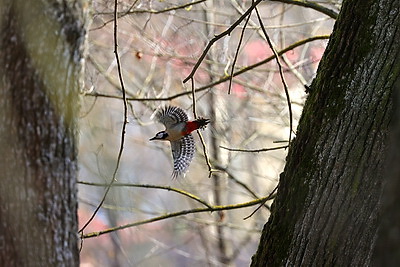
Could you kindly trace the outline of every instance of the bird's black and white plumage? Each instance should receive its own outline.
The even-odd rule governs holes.
[[[194,156],[195,152],[195,142],[191,132],[200,128],[204,128],[209,122],[209,120],[201,118],[190,122],[186,113],[182,108],[172,106],[168,106],[159,110],[155,114],[155,119],[164,125],[166,129],[156,134],[157,135],[149,140],[165,140],[170,141],[171,145],[172,153],[174,164],[174,170],[172,176],[174,178],[185,175]]]
[[[174,164],[174,170],[172,175],[173,179],[179,176],[183,176],[187,171],[190,164],[194,157],[195,151],[195,143],[193,135],[189,134],[176,141],[171,141],[171,146]]]

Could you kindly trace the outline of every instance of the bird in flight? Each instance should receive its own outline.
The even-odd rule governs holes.
[[[195,143],[191,132],[198,129],[204,129],[210,121],[209,119],[199,118],[190,122],[186,113],[182,108],[172,106],[168,106],[158,110],[155,114],[155,119],[164,125],[166,129],[157,133],[150,141],[155,140],[163,140],[170,141],[174,165],[174,169],[172,175],[173,179],[179,176],[184,176],[194,156],[195,150]]]

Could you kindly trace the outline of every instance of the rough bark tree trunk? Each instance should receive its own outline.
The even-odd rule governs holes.
[[[400,134],[400,76],[398,78],[394,88],[394,95],[393,99],[394,105],[394,111],[390,125],[391,135],[387,168],[385,173],[388,177],[386,182],[382,199],[382,204],[381,213],[378,219],[379,225],[377,244],[374,251],[373,262],[374,266],[399,266],[400,262],[400,210],[399,206],[400,200]],[[400,61],[400,57],[396,60]]]
[[[368,0],[364,1],[348,0],[344,3],[316,77],[311,86],[311,91],[306,102],[299,125],[296,139],[292,142],[284,171],[281,175],[278,193],[272,208],[272,214],[263,231],[258,249],[252,260],[252,266],[370,266],[377,235],[380,200],[385,174],[384,162],[388,144],[388,127],[392,112],[391,93],[400,71],[400,0]]]
[[[82,86],[83,52],[86,33],[86,20],[84,1],[48,0],[25,1],[21,0],[10,1],[0,0],[0,195],[0,266],[79,266],[77,226],[77,167],[76,122],[78,111],[79,90]]]

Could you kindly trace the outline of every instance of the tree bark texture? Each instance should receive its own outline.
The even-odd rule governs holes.
[[[400,266],[400,205],[399,207],[400,200],[400,147],[400,76],[398,78],[394,88],[394,95],[393,99],[394,103],[394,111],[390,125],[391,135],[387,168],[386,173],[387,177],[382,198],[382,204],[381,213],[378,219],[379,225],[378,237],[373,258],[373,266]],[[400,61],[400,57],[396,60]]]
[[[284,171],[281,175],[278,193],[273,205],[271,217],[264,227],[258,249],[252,260],[252,266],[370,266],[377,235],[380,199],[385,176],[385,157],[388,145],[388,127],[392,112],[391,94],[400,70],[400,0],[368,0],[364,1],[348,0],[345,1],[308,96],[299,125],[296,138],[291,144]]]
[[[12,1],[0,0],[0,195],[0,266],[79,266],[77,226],[77,146],[76,142],[79,90],[82,86],[83,56],[86,31],[86,15],[83,1],[51,0],[40,0],[30,1],[18,0]]]

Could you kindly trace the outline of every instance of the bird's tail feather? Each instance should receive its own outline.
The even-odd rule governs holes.
[[[197,123],[200,129],[204,129],[209,122],[210,124],[210,119],[206,119],[201,117],[195,120]]]

